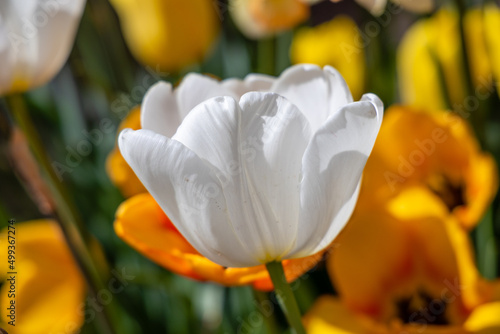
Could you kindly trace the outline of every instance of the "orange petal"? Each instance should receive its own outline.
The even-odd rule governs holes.
[[[201,281],[213,281],[228,286],[253,284],[255,288],[262,290],[271,290],[273,287],[264,265],[246,268],[225,268],[207,259],[197,252],[177,230],[150,194],[139,194],[123,202],[117,211],[114,225],[117,235],[144,255],[172,272]],[[323,255],[319,253],[302,259],[288,260],[283,261],[286,276],[289,281],[293,281],[316,265]]]
[[[294,26],[308,18],[309,14],[309,7],[300,0],[252,0],[249,4],[249,11],[258,22],[267,29],[275,31],[279,31],[293,28]]]

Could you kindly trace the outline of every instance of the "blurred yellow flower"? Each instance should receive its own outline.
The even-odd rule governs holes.
[[[387,112],[375,146],[366,166],[358,204],[346,229],[336,240],[336,246],[327,263],[330,276],[339,294],[338,298],[324,296],[320,298],[304,318],[308,333],[357,333],[490,333],[500,331],[500,321],[496,314],[500,311],[500,282],[489,282],[480,276],[475,266],[472,248],[465,227],[471,228],[482,216],[497,189],[496,169],[492,158],[480,150],[465,121],[449,112],[426,112],[406,107],[390,107]]]
[[[422,192],[435,199],[434,207],[439,207],[442,213],[453,216],[465,229],[471,229],[482,217],[492,200],[498,188],[497,171],[494,160],[491,155],[482,151],[469,126],[463,119],[450,112],[442,111],[429,112],[402,106],[393,106],[388,110],[372,153],[365,168],[363,185],[358,202],[359,207],[376,206],[405,192]],[[408,212],[412,211],[410,205]]]
[[[201,61],[211,49],[220,29],[220,19],[218,15],[216,2],[209,0],[114,0],[110,1],[118,13],[125,39],[133,55],[142,63],[156,70],[176,72],[187,66]]]
[[[80,328],[84,320],[83,308],[85,297],[85,284],[59,229],[55,222],[48,220],[39,220],[15,224],[15,272],[19,273],[15,276],[15,297],[9,295],[11,274],[5,274],[12,271],[7,265],[7,251],[0,251],[0,278],[4,283],[0,290],[0,304],[2,309],[0,323],[10,334],[68,333],[74,333]],[[8,324],[11,319],[5,309],[15,299],[16,315],[15,327]],[[7,227],[0,234],[1,245],[7,249]]]
[[[256,39],[266,37],[292,28],[304,21],[309,17],[309,7],[304,1],[298,0],[229,0],[229,9],[235,23],[243,34],[250,38]]]
[[[355,22],[347,16],[337,16],[332,20],[315,27],[308,27],[300,28],[295,34],[292,43],[290,53],[292,64],[305,63],[309,63],[318,65],[322,67],[330,65],[336,68],[342,75],[346,81],[350,89],[354,99],[358,100],[364,92],[365,70],[365,56],[361,36]]]
[[[0,9],[0,62],[2,66],[0,73],[0,95],[23,92],[45,84],[57,74],[66,61],[71,50],[78,25],[85,6],[85,0],[63,1],[56,1],[48,6],[47,1],[39,0],[30,1],[21,5],[15,0],[3,0]]]
[[[479,275],[474,264],[472,249],[466,232],[453,221],[444,219],[431,210],[433,199],[423,195],[420,202],[413,202],[414,198],[398,198],[398,201],[410,201],[408,205],[417,206],[421,211],[421,217],[416,219],[398,219],[397,214],[385,209],[383,204],[377,209],[355,211],[346,231],[337,239],[337,245],[327,264],[330,276],[339,294],[339,298],[321,297],[305,317],[306,326],[310,334],[349,333],[495,333],[500,331],[500,319],[497,315],[500,310],[499,282],[488,282]]]
[[[432,109],[445,109],[449,107],[456,109],[473,109],[476,99],[483,100],[493,93],[493,74],[498,81],[498,54],[497,47],[500,43],[500,35],[492,33],[495,26],[500,26],[500,17],[498,8],[494,5],[485,7],[484,14],[481,9],[471,9],[465,14],[464,25],[467,57],[470,67],[472,83],[475,90],[472,97],[467,97],[466,75],[464,71],[464,61],[462,56],[458,13],[445,7],[429,18],[418,21],[407,31],[398,49],[397,62],[401,96],[403,103],[414,106]]]
[[[127,198],[137,194],[146,192],[145,188],[128,164],[126,163],[117,146],[115,146],[108,156],[106,162],[106,170],[108,175],[113,183],[121,192]],[[132,109],[120,125],[118,131],[119,132],[126,128],[130,128],[136,130],[141,128],[140,121],[140,108],[139,106]]]
[[[435,200],[428,194],[404,194],[393,200],[386,203],[379,203],[379,208],[355,211],[346,231],[337,239],[337,245],[327,264],[330,276],[344,305],[353,312],[369,317],[378,323],[389,327],[412,323],[418,328],[423,320],[429,325],[462,325],[477,307],[498,298],[499,285],[487,281],[480,276],[475,266],[473,252],[466,232],[454,220],[442,216],[435,209]],[[413,206],[419,213],[407,219],[407,213],[402,214],[401,207]]]
[[[266,269],[264,265],[245,268],[226,268],[214,263],[203,256],[193,248],[174,226],[150,194],[139,194],[123,202],[117,211],[114,225],[117,235],[145,256],[167,269],[177,274],[201,281],[212,281],[227,286],[234,286],[251,284],[258,290],[272,290],[273,286]],[[314,255],[305,258],[282,261],[288,281],[295,280],[316,265],[322,259],[323,251]]]

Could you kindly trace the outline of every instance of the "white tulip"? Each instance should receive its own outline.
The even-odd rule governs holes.
[[[308,256],[326,248],[344,227],[354,208],[357,199],[362,172],[379,130],[383,114],[383,103],[373,94],[364,95],[361,101],[354,102],[345,81],[336,70],[330,67],[320,68],[313,65],[298,65],[287,70],[277,79],[251,76],[243,81],[224,81],[220,83],[199,75],[190,75],[175,91],[166,83],[159,83],[148,92],[143,105],[142,130],[134,131],[127,129],[119,135],[119,146],[123,156],[183,236],[203,255],[214,262],[227,267],[247,267],[280,260]],[[268,92],[249,92],[240,97],[241,93],[249,89],[264,90]],[[175,132],[176,123],[185,116],[181,124]]]
[[[65,62],[71,49],[79,21],[85,5],[85,0],[1,0],[0,5],[0,95],[16,92],[21,92],[44,84],[53,78],[59,71]]]

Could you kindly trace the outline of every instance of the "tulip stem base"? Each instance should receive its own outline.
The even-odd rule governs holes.
[[[292,290],[286,279],[283,267],[281,262],[272,262],[265,264],[274,286],[276,295],[281,308],[288,322],[296,334],[305,334],[306,332],[303,326],[301,318],[301,314]]]

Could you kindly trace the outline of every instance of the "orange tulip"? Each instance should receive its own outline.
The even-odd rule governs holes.
[[[114,225],[117,235],[144,255],[165,268],[177,274],[201,281],[213,281],[226,286],[234,286],[251,284],[257,289],[270,291],[273,287],[267,271],[264,265],[246,268],[226,268],[212,262],[198,253],[177,230],[150,194],[145,193],[137,195],[127,200],[118,208]],[[319,253],[305,258],[282,261],[288,281],[293,281],[312,268],[321,260],[323,254]]]

